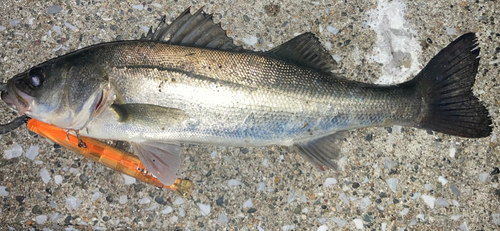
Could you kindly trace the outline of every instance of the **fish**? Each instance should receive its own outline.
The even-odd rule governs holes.
[[[472,92],[479,64],[480,49],[475,33],[464,34],[443,49],[413,78],[406,82],[393,85],[380,85],[355,81],[333,73],[336,63],[313,33],[304,33],[266,52],[251,51],[235,44],[218,23],[214,23],[211,15],[199,10],[192,14],[188,8],[169,25],[164,16],[158,26],[137,40],[108,42],[89,46],[39,64],[9,79],[1,97],[8,106],[20,114],[63,129],[67,132],[95,139],[129,142],[146,169],[166,185],[174,184],[181,164],[181,144],[202,144],[232,146],[261,146],[276,145],[289,146],[306,160],[323,170],[329,168],[338,171],[342,144],[348,130],[372,127],[399,125],[420,128],[466,138],[480,138],[489,136],[492,131],[492,121],[487,108]]]

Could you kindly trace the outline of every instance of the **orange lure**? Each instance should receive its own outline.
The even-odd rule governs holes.
[[[190,180],[182,179],[177,178],[174,184],[168,186],[163,184],[154,176],[147,172],[143,163],[133,154],[120,150],[98,140],[86,137],[81,137],[81,141],[85,143],[86,147],[79,147],[78,143],[79,143],[77,136],[70,134],[64,130],[59,128],[39,121],[34,119],[30,119],[27,125],[30,130],[59,144],[69,149],[82,155],[91,160],[102,164],[108,167],[135,178],[143,182],[151,184],[161,188],[169,189],[178,193],[183,197],[188,197],[191,195],[194,185]]]

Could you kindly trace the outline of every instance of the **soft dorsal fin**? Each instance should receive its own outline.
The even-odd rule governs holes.
[[[270,50],[264,53],[267,56],[282,60],[288,61],[298,65],[304,66],[318,70],[328,73],[333,69],[336,64],[331,55],[325,49],[314,34],[308,32],[298,36],[281,45]]]
[[[228,51],[246,51],[245,49],[234,44],[232,39],[228,37],[225,31],[221,28],[220,23],[216,24],[212,21],[212,16],[203,12],[202,8],[192,15],[190,13],[190,8],[188,8],[170,24],[166,24],[166,16],[162,18],[160,23],[154,33],[151,27],[148,34],[142,38],[142,40],[159,41],[164,41],[172,44],[214,49],[218,49]]]

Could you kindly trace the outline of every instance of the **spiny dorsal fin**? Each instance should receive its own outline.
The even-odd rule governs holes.
[[[190,8],[188,8],[170,24],[166,24],[166,17],[164,16],[154,33],[151,27],[146,36],[141,39],[143,40],[158,41],[164,41],[172,44],[214,49],[218,49],[228,51],[246,51],[245,49],[234,44],[232,39],[228,37],[225,31],[221,28],[220,24],[215,24],[212,19],[212,15],[204,13],[201,7],[194,15],[190,15]]]
[[[333,69],[336,64],[331,55],[325,49],[321,44],[318,39],[314,34],[308,32],[298,36],[281,45],[270,50],[264,53],[267,56],[282,60],[288,61],[298,65],[304,66],[325,72],[329,73]]]

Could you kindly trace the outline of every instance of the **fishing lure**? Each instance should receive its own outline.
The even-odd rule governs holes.
[[[179,194],[185,198],[189,197],[193,191],[194,185],[191,180],[177,178],[172,185],[165,185],[150,173],[146,169],[143,163],[134,155],[111,146],[98,140],[86,137],[78,137],[62,129],[42,122],[35,119],[30,119],[27,124],[28,129],[62,146],[80,154],[93,161],[97,162],[117,171],[135,178],[143,182],[162,188],[171,190]],[[84,147],[82,147],[81,142],[85,143]]]

